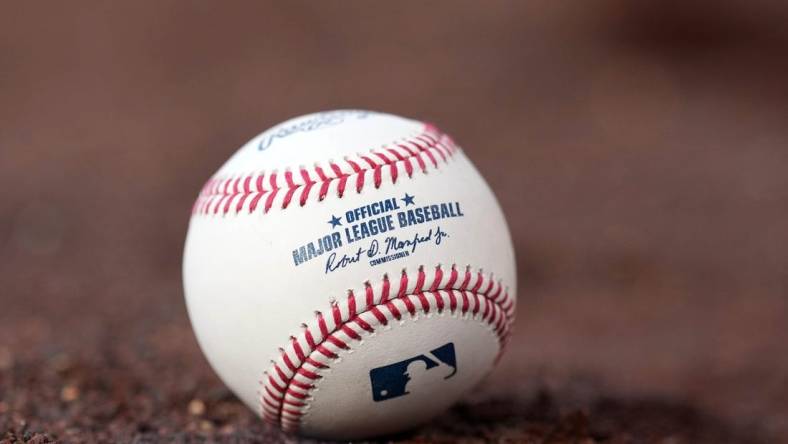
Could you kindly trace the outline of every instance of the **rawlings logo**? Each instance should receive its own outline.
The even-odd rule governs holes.
[[[258,150],[262,151],[270,147],[275,140],[285,138],[296,133],[311,132],[328,126],[332,126],[340,124],[351,118],[362,119],[366,118],[372,112],[359,110],[342,110],[320,113],[309,118],[303,119],[289,125],[275,127],[265,133],[262,137],[258,145]]]

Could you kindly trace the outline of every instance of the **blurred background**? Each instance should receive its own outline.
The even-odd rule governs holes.
[[[284,439],[265,427],[222,386],[200,353],[185,314],[180,275],[181,253],[191,205],[202,184],[230,154],[258,132],[290,117],[319,110],[353,107],[379,110],[432,121],[455,138],[490,182],[509,220],[517,252],[520,294],[516,335],[498,369],[466,402],[430,426],[400,439],[417,441],[582,442],[788,442],[788,247],[788,4],[775,0],[662,2],[609,0],[594,2],[541,1],[349,2],[5,2],[0,20],[0,439],[46,440],[229,439],[274,441]]]

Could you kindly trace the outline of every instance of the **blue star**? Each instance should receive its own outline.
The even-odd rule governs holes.
[[[404,201],[406,206],[413,204],[414,204],[414,196],[412,196],[406,193],[404,198],[400,199]]]
[[[336,226],[341,226],[341,218],[339,218],[335,216],[332,215],[332,217],[330,221],[327,222],[332,225],[332,229],[338,227]]]
[[[342,225],[342,219],[341,217],[337,217],[332,214],[331,216],[331,220],[327,222],[331,224],[331,228],[336,228],[338,224],[339,225]]]

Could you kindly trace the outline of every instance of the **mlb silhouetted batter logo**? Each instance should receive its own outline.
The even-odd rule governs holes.
[[[457,371],[456,355],[453,343],[448,343],[442,346],[430,351],[428,355],[423,354],[392,364],[372,369],[370,375],[373,398],[376,402],[383,401],[405,395],[410,394],[412,388],[430,386],[434,383],[453,377]]]

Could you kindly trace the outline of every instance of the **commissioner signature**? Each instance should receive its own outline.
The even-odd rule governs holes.
[[[326,260],[325,273],[329,273],[362,261],[362,259],[370,259],[370,265],[376,265],[389,261],[385,259],[393,260],[404,257],[416,252],[420,245],[427,244],[440,245],[449,235],[438,226],[424,234],[416,233],[410,238],[402,239],[396,236],[386,237],[381,243],[376,239],[371,241],[367,248],[361,247],[349,254],[345,253],[340,256],[337,252],[331,253]]]

